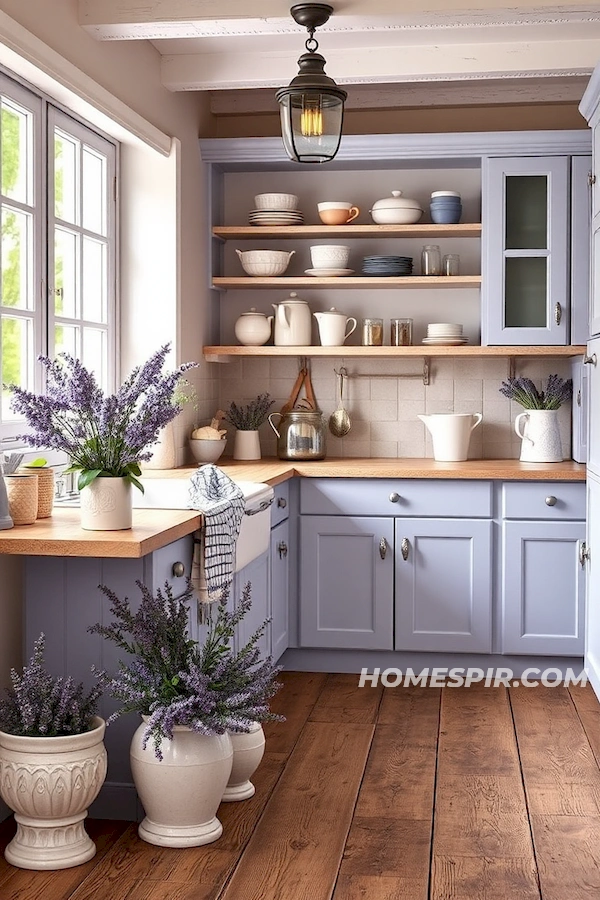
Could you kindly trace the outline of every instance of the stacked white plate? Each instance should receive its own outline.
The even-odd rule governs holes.
[[[427,336],[421,341],[425,344],[432,345],[447,345],[454,346],[464,344],[468,342],[468,338],[463,335],[463,324],[441,323],[434,323],[427,326]]]
[[[251,210],[249,214],[249,224],[257,226],[277,226],[302,225],[304,221],[303,213],[298,210],[279,210],[269,209],[267,210]]]

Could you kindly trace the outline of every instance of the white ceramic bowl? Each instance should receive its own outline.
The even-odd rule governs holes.
[[[370,211],[371,217],[376,224],[413,224],[419,221],[423,213],[422,209],[414,207],[396,208],[391,207],[389,208],[378,208]]]
[[[297,209],[299,199],[296,195],[284,193],[274,193],[262,193],[254,197],[255,207],[256,210],[293,210]]]
[[[347,268],[349,257],[350,247],[346,245],[316,245],[310,247],[311,261],[314,269],[323,268],[337,268],[342,269]]]
[[[295,251],[266,250],[261,250],[237,251],[242,267],[247,274],[252,276],[273,277],[281,275],[286,271],[290,260]]]
[[[197,462],[211,463],[217,461],[224,451],[227,441],[223,439],[215,440],[196,439],[190,438],[189,442],[192,453]]]

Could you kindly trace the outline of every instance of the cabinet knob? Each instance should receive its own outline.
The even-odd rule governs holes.
[[[280,541],[277,546],[277,551],[280,559],[287,557],[288,551],[288,547],[285,541]]]
[[[178,578],[184,576],[185,572],[185,566],[183,562],[179,561],[174,563],[173,562],[172,571],[172,575]]]
[[[392,492],[389,497],[390,502],[395,503],[399,502],[400,499],[400,495],[396,492]]]
[[[590,551],[585,541],[581,541],[579,548],[579,561],[581,566],[584,567],[586,562],[590,559]]]
[[[557,502],[557,498],[555,496],[551,495],[545,498],[545,502],[547,506],[551,507],[555,506]]]
[[[287,502],[286,498],[282,497],[278,497],[280,498],[277,498],[277,507],[281,508],[285,508],[287,506]]]
[[[590,355],[584,355],[583,360],[583,364],[589,364],[594,366],[594,368],[597,364],[597,355],[594,353]]]

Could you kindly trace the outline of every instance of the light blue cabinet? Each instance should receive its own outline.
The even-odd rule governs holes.
[[[255,632],[270,615],[269,578],[270,555],[268,551],[252,561],[235,575],[233,586],[234,601],[238,602],[246,585],[250,582],[251,588],[251,608],[245,617],[238,625],[233,648],[238,649],[244,646]],[[271,624],[269,623],[258,644],[262,658],[269,656],[271,652]]]
[[[300,643],[302,647],[388,650],[393,648],[394,532],[393,520],[378,517],[326,516],[302,516],[300,526],[300,546],[301,562],[300,585]]]
[[[587,354],[584,361],[584,366],[588,374],[588,469],[596,475],[600,477],[600,337],[596,337],[587,344]],[[600,290],[600,282],[597,290]]]
[[[562,345],[570,342],[570,295],[568,278],[570,258],[570,157],[552,157],[492,158],[483,163],[482,308],[482,345]]]
[[[585,539],[585,521],[504,521],[503,526],[503,632],[502,649],[504,653],[574,656],[582,656],[584,647],[585,572],[580,559],[582,543]]]
[[[270,558],[270,581],[269,588],[270,592],[271,638],[271,654],[274,661],[278,660],[289,645],[290,587],[290,557],[291,553],[290,538],[290,524],[288,520],[284,520],[271,530]]]
[[[595,691],[600,697],[600,554],[599,550],[600,546],[600,478],[590,473],[587,483],[587,507],[588,511],[586,545],[586,558],[589,551],[589,556],[586,560],[587,577],[586,594],[586,632],[585,665]]]
[[[466,652],[487,652],[491,651],[492,573],[492,522],[488,520],[450,519],[406,519],[396,519],[395,648],[399,650]]]

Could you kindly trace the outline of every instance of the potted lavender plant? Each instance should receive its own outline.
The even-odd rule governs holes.
[[[557,410],[572,397],[572,379],[564,380],[559,375],[549,375],[545,390],[539,391],[533,381],[527,377],[511,378],[501,384],[500,392],[506,397],[517,402],[526,411],[517,415],[515,422],[515,431],[522,440],[520,456],[520,460],[526,462],[562,462],[563,456]]]
[[[105,721],[95,714],[102,687],[97,683],[86,695],[83,685],[74,683],[72,678],[53,678],[44,667],[44,634],[35,642],[32,659],[20,674],[11,670],[12,687],[0,701],[0,796],[15,813],[18,831],[5,850],[6,861],[18,867],[39,870],[68,868],[86,862],[96,854],[96,848],[83,827],[87,808],[97,796],[106,776],[106,751],[103,744]]]
[[[215,841],[223,831],[216,812],[232,773],[233,751],[229,732],[251,734],[259,722],[280,719],[269,711],[269,700],[279,687],[274,678],[279,670],[270,659],[260,661],[257,644],[267,626],[266,622],[236,654],[230,649],[234,631],[251,606],[249,585],[234,612],[228,612],[226,596],[217,604],[205,640],[201,645],[188,635],[188,616],[194,593],[190,584],[182,595],[175,599],[168,585],[154,594],[138,581],[142,597],[137,610],[106,587],[101,588],[110,602],[111,624],[95,624],[89,630],[106,638],[127,654],[115,675],[99,673],[100,683],[123,705],[109,718],[108,724],[123,713],[138,712],[144,719],[131,740],[131,772],[147,816],[139,826],[139,836],[151,844],[174,847],[197,846]]]
[[[88,530],[110,530],[130,528],[132,521],[130,490],[132,485],[144,491],[138,479],[141,473],[140,463],[152,457],[151,445],[157,442],[161,429],[179,413],[181,406],[172,399],[182,373],[197,364],[187,362],[168,374],[161,372],[171,345],[166,344],[142,365],[136,367],[114,395],[105,396],[94,375],[69,354],[61,353],[58,360],[38,357],[47,372],[46,395],[38,395],[13,384],[6,386],[13,392],[11,407],[33,431],[19,436],[27,445],[57,449],[65,452],[71,463],[65,472],[78,472],[78,487],[81,493],[81,525]]]
[[[234,443],[233,459],[241,460],[261,459],[261,453],[258,429],[266,420],[269,410],[274,402],[270,397],[270,393],[264,393],[259,395],[246,406],[238,406],[235,402],[231,403],[225,419],[236,428]]]

